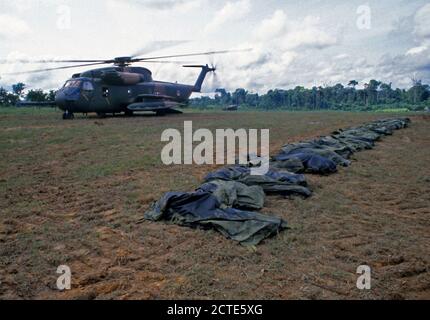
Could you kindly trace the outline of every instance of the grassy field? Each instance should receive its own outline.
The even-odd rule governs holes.
[[[161,298],[236,299],[330,299],[430,298],[430,123],[427,115],[411,115],[413,122],[410,128],[400,131],[378,143],[375,149],[354,155],[352,166],[327,177],[307,176],[314,194],[310,199],[269,197],[263,212],[284,217],[292,228],[264,242],[255,251],[228,240],[216,232],[197,230],[162,223],[138,222],[149,205],[168,190],[191,191],[201,183],[203,175],[214,168],[209,166],[164,166],[160,159],[162,130],[169,128],[182,129],[184,120],[192,120],[195,128],[271,128],[271,149],[273,154],[285,143],[329,133],[334,130],[397,114],[329,112],[283,112],[191,113],[162,117],[144,116],[101,119],[79,116],[73,121],[62,121],[60,111],[45,109],[26,109],[2,108],[0,115],[0,298],[99,299],[157,299]],[[372,267],[372,290],[362,292],[356,288],[356,269],[363,263]],[[65,292],[56,291],[57,267],[62,264],[70,265],[72,272],[72,290]]]

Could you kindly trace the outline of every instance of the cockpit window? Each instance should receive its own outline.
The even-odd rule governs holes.
[[[84,81],[83,86],[83,90],[86,91],[93,91],[94,89],[93,85],[92,83],[88,81]]]
[[[81,83],[81,81],[77,80],[69,80],[71,81],[67,81],[64,86],[65,88],[68,87],[73,87],[77,88],[80,87]]]

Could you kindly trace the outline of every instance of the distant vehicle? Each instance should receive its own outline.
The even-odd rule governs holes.
[[[223,111],[236,111],[240,108],[239,107],[238,105],[230,105],[228,106],[224,108],[223,107]]]
[[[209,72],[215,72],[217,67],[205,65],[183,65],[189,68],[200,68],[201,72],[194,85],[190,85],[159,81],[155,81],[152,77],[152,73],[148,68],[130,66],[134,63],[140,62],[163,63],[171,63],[175,61],[164,61],[159,59],[165,59],[181,57],[204,56],[249,50],[239,50],[231,51],[218,51],[141,58],[137,57],[119,57],[107,60],[53,60],[33,61],[37,63],[79,63],[75,65],[12,73],[8,74],[17,74],[36,73],[62,69],[107,64],[114,64],[110,67],[89,70],[72,76],[56,94],[54,101],[38,104],[48,105],[56,105],[64,111],[63,119],[74,119],[74,113],[86,113],[95,112],[101,117],[111,114],[125,113],[128,117],[137,111],[152,111],[159,115],[164,115],[170,113],[182,113],[174,108],[186,106],[193,92],[200,92],[206,76]],[[39,105],[33,102],[21,102],[20,105]]]

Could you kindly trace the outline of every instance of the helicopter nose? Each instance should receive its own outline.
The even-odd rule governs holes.
[[[71,90],[67,88],[60,90],[56,94],[55,98],[56,104],[62,109],[67,109],[70,111],[78,100],[79,100],[80,96],[80,90],[76,88],[75,88]]]

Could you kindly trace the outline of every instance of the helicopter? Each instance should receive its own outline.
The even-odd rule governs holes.
[[[175,113],[183,113],[178,109],[187,106],[190,96],[201,91],[202,86],[207,74],[216,71],[216,66],[202,65],[182,65],[187,68],[199,68],[201,71],[194,85],[174,83],[154,80],[151,71],[146,68],[131,65],[138,62],[161,63],[176,63],[172,61],[161,60],[181,57],[205,56],[251,50],[229,50],[173,55],[167,55],[155,57],[140,57],[127,56],[104,60],[49,60],[33,61],[39,63],[79,63],[73,65],[11,73],[9,75],[45,72],[49,71],[106,64],[112,65],[108,67],[89,70],[72,75],[56,93],[55,100],[45,104],[58,106],[64,112],[62,118],[66,120],[74,119],[74,113],[90,113],[94,112],[100,117],[105,117],[108,113],[113,115],[122,113],[131,117],[135,112],[146,111],[152,111],[158,116]],[[34,105],[35,103],[28,102],[20,105]]]

